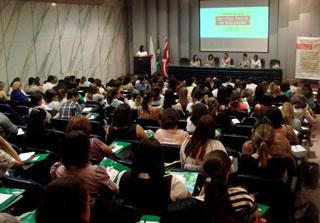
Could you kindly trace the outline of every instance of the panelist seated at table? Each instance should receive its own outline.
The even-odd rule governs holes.
[[[232,59],[231,58],[228,53],[224,53],[224,56],[221,60],[221,67],[227,67],[231,65],[232,65],[231,62]]]
[[[139,49],[136,54],[137,57],[147,57],[148,56],[148,52],[144,49],[144,45],[141,45],[139,48]]]
[[[261,68],[262,67],[261,62],[261,61],[258,56],[259,55],[254,55],[254,56],[251,60],[251,62],[250,67],[253,68]]]
[[[250,67],[250,61],[247,55],[247,53],[243,53],[243,56],[241,61],[239,65],[241,66],[239,67],[246,68]]]
[[[207,59],[206,64],[208,66],[214,66],[215,64],[214,58],[212,54],[209,54]]]
[[[201,65],[201,61],[196,54],[194,55],[193,56],[191,62],[190,60],[190,65],[193,66],[200,66]]]

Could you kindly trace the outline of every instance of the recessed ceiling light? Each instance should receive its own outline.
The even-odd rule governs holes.
[[[50,5],[55,6],[56,6],[56,3],[53,3]]]

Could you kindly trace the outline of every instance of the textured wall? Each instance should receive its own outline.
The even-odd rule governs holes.
[[[28,2],[23,2],[15,0],[0,0],[0,79],[6,83],[10,82],[15,76],[20,76],[24,83],[29,76],[37,76],[44,80],[47,76],[51,74],[63,77],[66,75],[75,75],[79,77],[83,75],[101,78],[104,82],[111,78],[125,74],[129,71],[128,54],[129,45],[128,42],[128,24],[126,2],[125,0],[106,0],[105,4],[98,6],[70,4],[58,4],[53,7],[50,3]]]
[[[133,4],[132,10],[133,32],[133,51],[137,50],[140,44],[149,45],[149,36],[152,36],[154,43],[160,40],[161,50],[163,47],[164,38],[167,34],[169,38],[170,58],[172,63],[178,63],[180,57],[190,57],[194,54],[198,54],[204,61],[210,52],[199,52],[199,0],[131,0]],[[266,60],[266,66],[271,58],[280,58],[286,79],[294,79],[296,38],[298,35],[305,36],[320,36],[320,0],[270,0],[270,28],[269,53],[260,53],[259,55]],[[237,64],[241,58],[241,53],[232,53],[232,56]],[[222,53],[213,53],[217,56],[222,57]],[[253,53],[248,55],[252,57]]]

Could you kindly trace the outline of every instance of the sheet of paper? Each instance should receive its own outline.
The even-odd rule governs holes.
[[[239,124],[241,122],[236,118],[235,118],[231,120],[233,124]]]
[[[6,194],[0,193],[0,204],[4,203],[4,202],[13,196],[14,195],[8,194]]]
[[[88,112],[92,111],[92,107],[87,107],[83,109],[82,112]]]
[[[22,162],[23,161],[24,162],[30,160],[35,154],[35,152],[26,152],[28,153],[23,153],[19,154],[19,156]]]
[[[22,135],[24,135],[24,132],[21,127],[20,129],[19,127],[18,131],[17,136]]]

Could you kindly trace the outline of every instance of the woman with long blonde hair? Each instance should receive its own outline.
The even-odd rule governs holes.
[[[287,102],[282,105],[281,111],[283,118],[285,126],[286,125],[291,125],[294,129],[298,131],[301,130],[301,122],[300,120],[295,118],[294,109],[292,103],[288,102]]]
[[[256,175],[258,176],[269,177],[275,179],[282,179],[286,176],[288,163],[284,162],[283,158],[287,156],[277,154],[273,154],[272,147],[274,142],[275,134],[273,127],[267,124],[260,124],[256,129],[253,134],[251,139],[254,152],[251,154],[244,154],[241,158],[241,164],[239,167],[239,172],[243,173]]]

